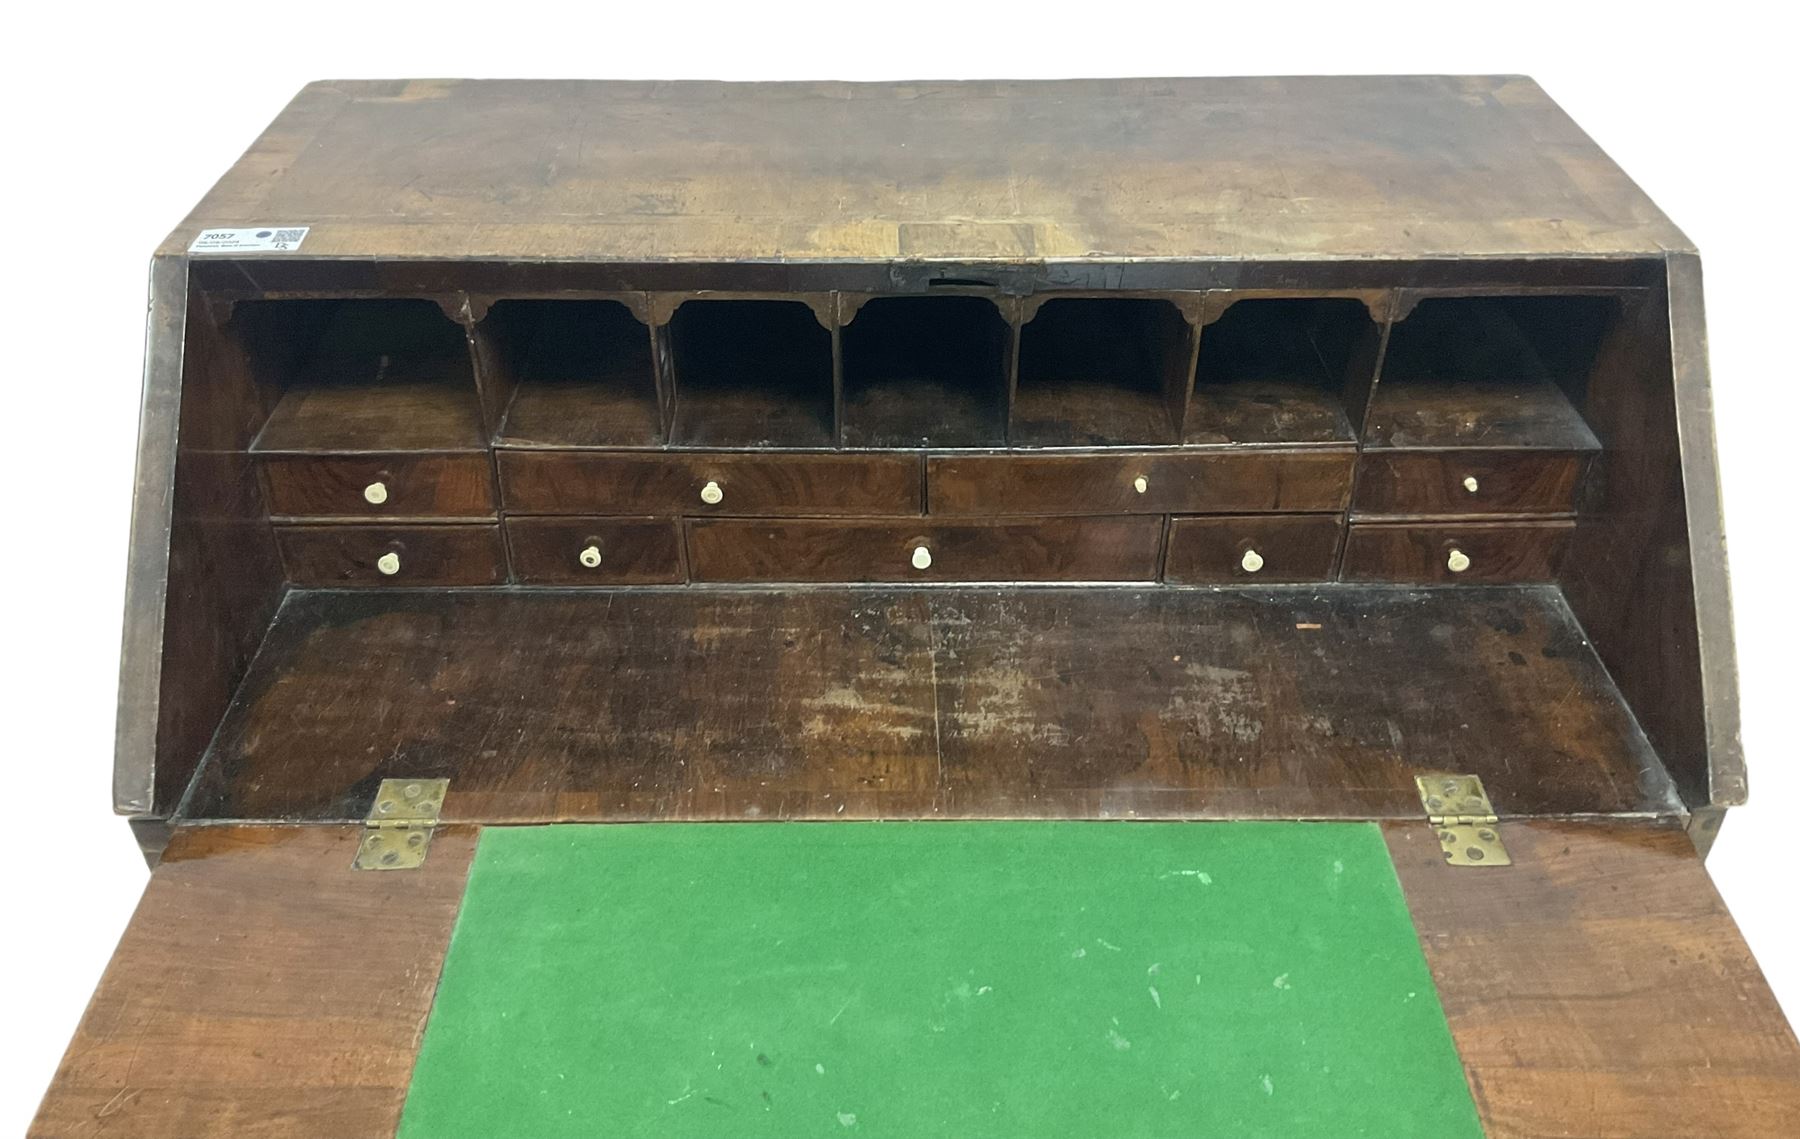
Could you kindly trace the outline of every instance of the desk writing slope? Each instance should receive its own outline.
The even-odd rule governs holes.
[[[1030,1136],[1058,1133],[1480,1136],[1472,1102],[1378,828],[1367,824],[944,824],[495,828],[484,835],[413,1083],[400,1135],[656,1133],[666,1135],[936,1134]]]
[[[301,92],[154,256],[113,795],[159,868],[43,1107],[35,1135],[903,1134],[1772,1136],[1800,1117],[1800,1049],[1700,866],[1727,810],[1746,800],[1697,254],[1676,227],[1529,78],[1417,77],[759,84],[400,80],[314,83]]]
[[[246,1117],[271,1136],[560,1133],[829,1134],[850,1113],[862,1129],[888,1134],[955,1125],[977,1135],[1045,1135],[1044,1119],[1106,1119],[1121,1134],[1397,1135],[1416,1119],[1432,1134],[1759,1137],[1781,1134],[1800,1106],[1800,1048],[1680,828],[1644,821],[1499,824],[1519,871],[1486,888],[1444,863],[1431,830],[1403,821],[1385,825],[1388,851],[1363,824],[950,824],[500,828],[440,830],[418,872],[352,871],[360,827],[187,827],[171,844],[70,1048],[31,1135],[237,1136]]]

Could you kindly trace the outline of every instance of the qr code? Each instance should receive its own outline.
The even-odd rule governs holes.
[[[275,231],[271,240],[277,244],[287,244],[301,241],[307,233],[307,229],[282,229]]]

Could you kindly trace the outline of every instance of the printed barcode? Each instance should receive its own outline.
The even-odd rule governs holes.
[[[309,226],[285,226],[269,225],[243,228],[202,230],[189,247],[190,253],[290,253],[298,250],[310,231]]]

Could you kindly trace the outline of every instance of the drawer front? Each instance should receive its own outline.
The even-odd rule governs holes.
[[[509,518],[504,525],[514,579],[522,584],[574,585],[667,584],[685,581],[679,524],[673,519],[571,518],[556,517],[522,518]]]
[[[1177,517],[1172,520],[1164,576],[1170,582],[1211,584],[1228,583],[1246,584],[1327,581],[1334,577],[1343,524],[1339,515]]]
[[[719,582],[781,581],[882,582],[927,581],[1148,581],[1156,578],[1163,525],[1159,518],[1035,518],[1013,522],[950,524],[918,522],[771,522],[694,520],[687,523],[689,555],[693,580]]]
[[[1351,524],[1342,563],[1343,580],[1406,583],[1542,582],[1553,578],[1574,523],[1565,520],[1537,522]]]
[[[1577,491],[1590,458],[1587,454],[1572,452],[1454,450],[1429,452],[1366,452],[1359,463],[1353,509],[1359,513],[1406,515],[1554,514],[1574,512]]]
[[[768,516],[917,515],[921,512],[920,472],[917,457],[904,455],[734,454],[685,453],[587,454],[561,452],[502,451],[497,459],[504,503],[511,513],[560,514]]]
[[[1353,450],[1309,450],[1190,453],[1152,452],[1097,455],[1017,455],[934,456],[928,460],[927,483],[930,513],[945,516],[1186,513],[1191,514],[1342,511],[1348,501],[1355,458]]]
[[[499,528],[493,525],[388,526],[372,525],[301,525],[276,527],[277,540],[289,581],[299,585],[330,586],[422,586],[484,585],[502,583],[506,578],[505,562]]]
[[[492,517],[495,511],[492,468],[485,454],[446,455],[364,455],[346,456],[260,455],[272,515],[281,516],[346,517]]]

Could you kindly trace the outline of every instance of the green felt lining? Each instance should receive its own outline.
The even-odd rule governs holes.
[[[629,824],[488,829],[483,833],[400,1126],[402,1139],[511,1136],[980,1136],[1479,1137],[1482,1131],[1383,839],[1373,823],[919,823]]]

